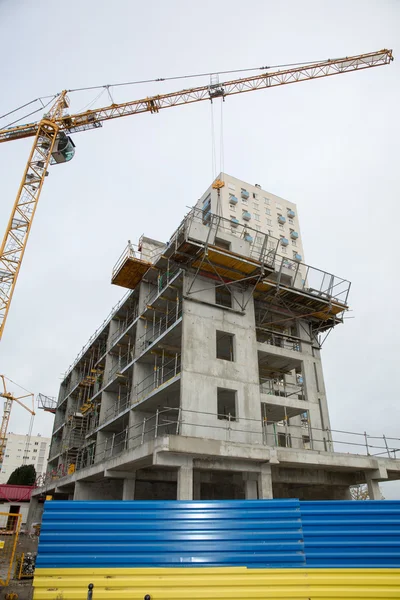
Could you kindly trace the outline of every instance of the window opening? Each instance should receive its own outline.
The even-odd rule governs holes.
[[[237,420],[236,399],[237,392],[234,390],[222,388],[217,388],[217,415],[219,420],[226,420],[235,421]]]
[[[220,331],[216,331],[216,358],[230,361],[234,361],[234,335],[232,334]]]
[[[215,301],[216,305],[222,306],[225,307],[232,308],[232,294],[230,290],[223,286],[219,286],[215,288]]]

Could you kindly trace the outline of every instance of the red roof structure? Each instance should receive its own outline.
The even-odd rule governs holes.
[[[25,502],[29,502],[31,498],[31,494],[35,486],[20,485],[16,485],[0,484],[0,502],[3,501],[12,502],[10,501]]]

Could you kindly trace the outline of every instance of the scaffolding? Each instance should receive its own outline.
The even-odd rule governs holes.
[[[148,270],[152,268],[154,259],[159,255],[154,252],[144,252],[140,245],[135,247],[129,240],[128,244],[119,258],[112,272],[112,284],[133,290],[136,287]]]
[[[197,275],[213,280],[213,286],[230,290],[229,286],[236,285],[252,290],[255,299],[263,302],[273,310],[283,310],[294,319],[307,319],[312,323],[316,334],[326,331],[342,321],[344,311],[348,309],[347,303],[350,286],[350,282],[334,275],[307,265],[296,259],[291,260],[279,254],[280,241],[265,233],[256,230],[247,225],[236,224],[233,229],[231,220],[209,212],[205,213],[201,208],[193,207],[174,233],[162,252],[152,256],[151,268],[161,270],[163,261],[168,260],[168,273],[173,263],[176,270],[179,266],[193,273],[194,277],[186,295],[190,296],[198,292],[193,285]],[[134,280],[137,286],[149,269],[150,262],[141,258],[132,258],[132,251],[128,246],[114,268],[113,275],[113,283],[122,284],[115,281],[117,276],[123,268],[126,281]],[[241,301],[235,298],[239,310],[244,311],[248,301],[248,296]],[[144,263],[139,269],[138,262]]]
[[[37,401],[38,407],[42,409],[47,412],[54,414],[56,413],[57,403],[57,399],[54,397],[47,396],[43,394],[39,393],[37,397]]]

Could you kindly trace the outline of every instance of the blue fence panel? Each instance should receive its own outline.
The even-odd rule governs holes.
[[[299,500],[277,500],[249,501],[203,501],[199,502],[165,501],[89,501],[85,502],[53,501],[46,503],[42,525],[36,567],[41,568],[136,567],[190,567],[245,566],[251,568],[292,568],[305,566],[304,549]]]
[[[307,567],[328,568],[400,568],[400,501],[312,501],[308,502],[300,502]]]
[[[148,567],[203,567],[296,568],[400,568],[400,501],[338,501],[302,502],[291,500],[205,501],[198,502],[162,501],[143,502],[101,501],[76,502],[54,501],[46,503],[42,526],[37,563],[37,568]]]

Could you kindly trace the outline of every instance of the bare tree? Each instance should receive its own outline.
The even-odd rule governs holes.
[[[368,488],[367,484],[359,484],[354,486],[350,487],[351,499],[354,500],[370,500],[370,497],[368,492]],[[385,499],[381,492],[381,499]]]

